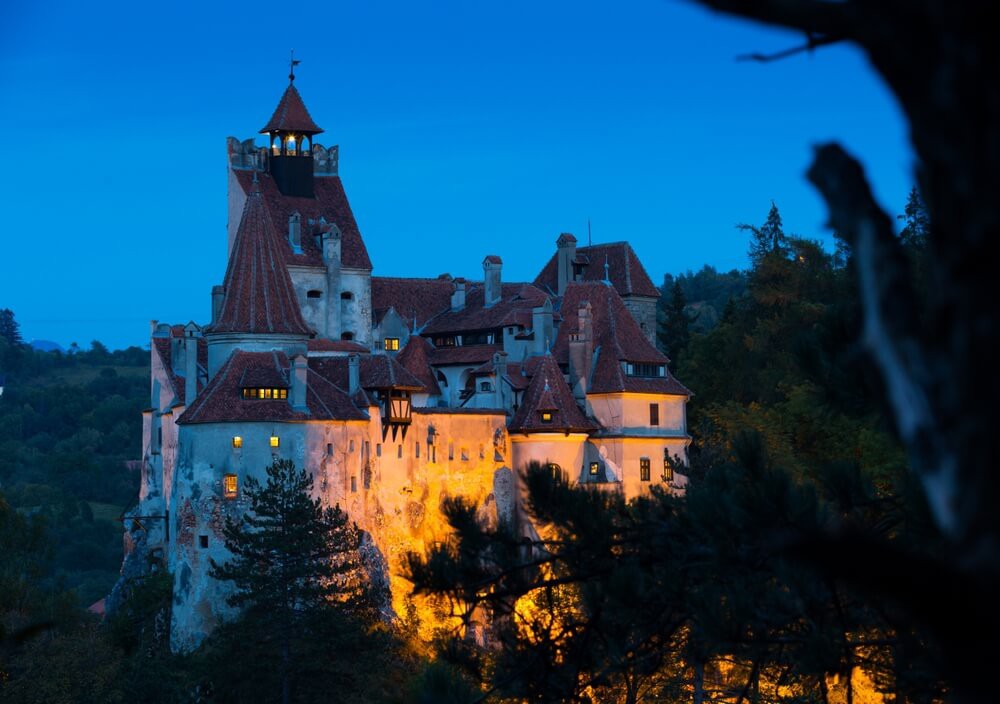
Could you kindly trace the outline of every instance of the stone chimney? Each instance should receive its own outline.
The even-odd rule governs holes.
[[[306,400],[307,392],[307,381],[308,365],[306,357],[302,355],[297,355],[292,359],[291,382],[291,404],[294,411],[308,413],[308,409]]]
[[[494,391],[495,396],[495,400],[494,404],[496,408],[504,408],[503,393],[504,384],[503,377],[507,375],[508,366],[507,361],[508,354],[502,350],[494,353],[493,360],[493,366],[496,379]]]
[[[594,346],[593,341],[592,311],[590,303],[586,301],[582,301],[577,312],[578,316],[578,331],[569,335],[570,380],[575,398],[581,402],[585,400],[590,377]]]
[[[200,329],[192,321],[184,329],[185,405],[189,407],[194,401],[197,395],[197,383],[198,371],[197,360],[198,340]]]
[[[465,306],[466,290],[466,286],[465,279],[461,278],[456,278],[454,281],[455,287],[451,299],[451,310],[455,312],[463,310]]]
[[[546,298],[545,303],[541,306],[532,309],[532,326],[534,337],[535,352],[538,354],[544,354],[548,352],[553,340],[553,311],[551,299]]]
[[[358,354],[352,354],[348,356],[348,393],[352,396],[361,390],[360,379],[360,358]]]
[[[484,307],[491,307],[501,300],[502,296],[502,288],[501,279],[502,261],[500,257],[495,255],[488,255],[483,261],[482,265],[484,273]]]
[[[299,254],[302,252],[301,239],[301,215],[296,211],[289,216],[288,223],[288,238],[294,254]]]
[[[212,286],[211,298],[212,296],[211,315],[211,323],[216,323],[219,319],[224,301],[225,295],[225,288],[221,285]]]
[[[576,257],[576,239],[571,233],[562,233],[557,240],[557,265],[558,269],[557,286],[557,295],[563,296],[567,283],[574,280],[573,263]]]
[[[340,298],[341,290],[341,248],[342,240],[340,230],[332,223],[322,235],[323,257],[326,267],[327,288],[326,295],[326,336],[331,339],[339,339],[342,331],[341,311],[342,307]]]

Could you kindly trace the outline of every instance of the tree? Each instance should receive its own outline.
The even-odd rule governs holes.
[[[339,506],[323,507],[319,498],[310,498],[314,480],[306,470],[298,471],[291,460],[277,460],[266,469],[267,479],[263,485],[251,476],[244,485],[250,510],[238,522],[228,519],[224,531],[226,546],[234,558],[222,565],[213,563],[212,577],[233,582],[235,589],[227,603],[242,610],[239,620],[223,629],[208,647],[215,652],[213,675],[223,700],[245,697],[305,702],[323,691],[331,697],[331,688],[347,692],[357,674],[366,670],[343,660],[345,653],[360,657],[356,651],[371,651],[374,642],[366,635],[376,619],[362,574],[359,555],[361,533]],[[277,663],[276,672],[259,666],[261,662]]]
[[[994,301],[996,275],[992,250],[1000,234],[1000,110],[1000,84],[994,79],[1000,53],[990,22],[990,5],[937,0],[888,6],[881,3],[772,0],[750,3],[733,0],[699,0],[704,6],[806,34],[808,47],[844,40],[860,48],[897,99],[906,116],[916,156],[916,180],[927,207],[930,229],[927,246],[930,268],[926,300],[914,295],[909,263],[889,217],[875,199],[861,164],[836,143],[819,146],[808,176],[828,204],[830,226],[851,244],[864,323],[863,345],[881,373],[888,407],[934,520],[951,545],[940,562],[931,565],[900,555],[887,555],[875,564],[897,559],[912,573],[933,574],[933,583],[920,580],[928,595],[913,601],[909,583],[889,579],[881,585],[883,598],[910,600],[910,617],[935,626],[958,696],[965,701],[990,701],[996,696],[986,648],[966,638],[966,626],[987,634],[1000,631],[1000,609],[992,595],[1000,584],[1000,523],[995,519],[1000,490],[995,458],[1000,454],[1000,436],[996,432],[996,399],[1000,385],[994,366],[1000,353],[1000,333]],[[935,588],[947,589],[954,582],[966,585],[966,595],[950,602],[929,597]],[[842,546],[845,559],[870,549],[871,545]]]
[[[690,321],[686,309],[687,305],[684,293],[679,280],[675,279],[671,291],[669,303],[661,307],[662,319],[658,335],[661,349],[670,356],[672,369],[676,371],[678,357],[687,347],[690,337],[688,326]]]
[[[15,346],[23,344],[23,340],[20,333],[20,327],[14,316],[13,311],[7,307],[0,310],[0,337],[5,338],[10,345]]]
[[[783,229],[781,217],[776,205],[773,201],[764,225],[760,227],[747,224],[738,225],[738,229],[750,232],[752,236],[748,254],[752,264],[756,264],[769,255],[776,254],[782,254],[786,251],[787,241]]]

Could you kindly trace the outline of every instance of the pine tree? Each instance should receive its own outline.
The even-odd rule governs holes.
[[[660,328],[658,336],[661,348],[671,359],[671,368],[675,370],[679,355],[687,348],[690,337],[689,328],[689,319],[686,309],[687,304],[684,293],[679,280],[674,279],[669,301],[663,308]]]
[[[10,345],[23,345],[23,340],[21,336],[19,323],[16,320],[13,311],[7,307],[0,310],[0,337],[5,338]]]
[[[266,485],[249,477],[244,488],[251,507],[239,523],[228,519],[224,532],[227,548],[234,558],[223,565],[213,563],[212,577],[233,582],[236,589],[227,603],[242,610],[241,619],[223,630],[216,643],[222,668],[215,673],[223,689],[237,700],[257,689],[257,695],[286,702],[312,697],[317,687],[347,684],[357,668],[349,669],[342,659],[344,649],[361,649],[367,626],[374,620],[360,566],[360,531],[339,507],[323,507],[320,500],[311,498],[313,479],[307,471],[298,471],[291,460],[278,460],[268,467]],[[276,674],[253,663],[263,661],[276,663]]]
[[[903,215],[897,216],[898,219],[904,222],[904,226],[900,233],[900,239],[906,248],[922,249],[929,235],[930,225],[929,219],[924,202],[917,188],[913,187],[909,194]]]
[[[773,201],[764,225],[760,227],[747,224],[738,225],[738,229],[751,232],[751,241],[748,254],[752,264],[756,266],[759,262],[769,255],[777,253],[784,253],[787,248],[787,242],[780,214],[776,205]]]

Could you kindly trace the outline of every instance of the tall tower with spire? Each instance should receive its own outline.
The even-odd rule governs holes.
[[[314,197],[313,163],[312,144],[314,136],[323,132],[311,117],[294,83],[295,78],[294,67],[298,62],[292,59],[289,76],[289,84],[281,98],[270,120],[258,133],[269,135],[268,159],[269,171],[282,194],[287,196]]]

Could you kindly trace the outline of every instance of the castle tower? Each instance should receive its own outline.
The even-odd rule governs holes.
[[[290,82],[279,102],[270,120],[259,132],[269,136],[268,159],[268,169],[282,195],[313,198],[314,194],[314,162],[312,152],[313,136],[324,132],[312,119],[302,99],[294,85],[294,62],[289,77]]]
[[[247,199],[229,262],[223,286],[223,296],[217,319],[207,328],[209,377],[213,376],[237,348],[246,351],[284,350],[289,356],[306,353],[306,340],[314,334],[303,318],[292,283],[279,250],[281,245],[258,184],[255,183]]]

